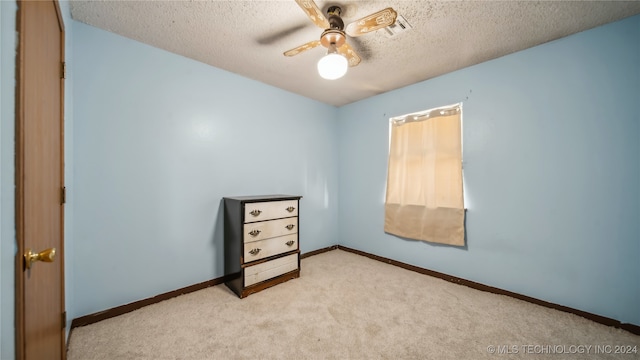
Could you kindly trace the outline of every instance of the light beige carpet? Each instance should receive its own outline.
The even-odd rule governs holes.
[[[508,297],[484,292],[416,273],[340,250],[335,250],[302,260],[300,277],[240,300],[223,285],[181,296],[94,324],[73,329],[68,354],[68,360],[115,359],[409,359],[640,359],[640,337],[626,331],[602,325],[574,315],[542,307]],[[619,345],[637,349],[635,354],[614,354]]]

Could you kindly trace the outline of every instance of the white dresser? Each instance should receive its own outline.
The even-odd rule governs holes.
[[[224,230],[225,274],[231,279],[224,283],[241,298],[288,280],[299,277],[300,271],[300,260],[298,222],[299,203],[301,196],[275,195],[259,196],[224,197]]]

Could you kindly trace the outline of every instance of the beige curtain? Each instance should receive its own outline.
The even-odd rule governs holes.
[[[458,246],[464,246],[464,210],[462,176],[461,103],[452,106],[391,118],[391,128],[387,186],[385,208],[385,232],[407,238]]]

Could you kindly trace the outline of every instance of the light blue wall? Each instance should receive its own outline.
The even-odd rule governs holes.
[[[337,244],[337,108],[257,82],[76,22],[73,29],[74,93],[74,217],[73,306],[70,315],[74,318],[149,297],[189,285],[223,276],[223,238],[221,200],[224,196],[282,193],[302,195],[299,229],[304,233],[301,249],[302,253]]]
[[[340,244],[389,258],[626,322],[640,325],[640,160],[640,16],[630,18],[346,106],[338,110],[340,140],[339,185]],[[467,203],[467,248],[456,248],[400,239],[383,232],[389,117],[463,101],[465,184]]]
[[[14,166],[15,146],[14,139],[15,129],[14,125],[15,113],[15,60],[17,43],[16,38],[16,15],[17,7],[15,1],[0,1],[0,155],[1,159],[0,172],[0,318],[0,359],[14,359],[15,342],[14,331],[14,305],[15,285],[14,256],[16,252],[15,231],[15,210]]]

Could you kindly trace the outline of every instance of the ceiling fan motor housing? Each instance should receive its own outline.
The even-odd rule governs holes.
[[[327,11],[328,17],[327,19],[331,28],[325,30],[322,34],[320,39],[321,43],[324,47],[329,48],[333,45],[337,48],[341,47],[346,42],[346,36],[343,30],[344,26],[344,23],[340,16],[341,12],[341,8],[337,6],[330,6]]]
[[[330,25],[330,29],[343,30],[344,28],[344,23],[340,16],[341,14],[341,8],[337,6],[330,6],[327,11],[328,17],[327,19]]]
[[[346,38],[345,34],[342,30],[326,29],[322,34],[320,40],[321,43],[324,47],[329,48],[333,45],[337,48],[341,47],[346,42]]]

